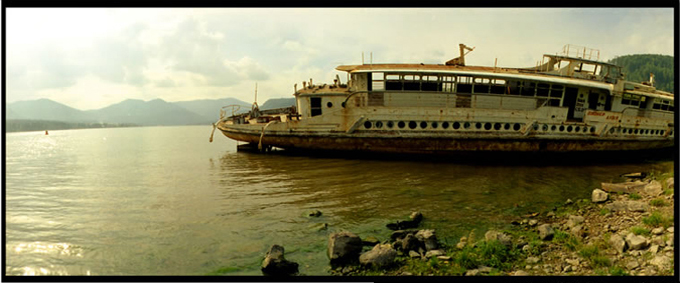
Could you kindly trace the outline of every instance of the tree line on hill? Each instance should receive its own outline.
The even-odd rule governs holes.
[[[638,82],[649,81],[650,73],[654,73],[655,86],[657,89],[674,93],[674,56],[649,54],[638,54],[636,55],[627,55],[616,57],[608,62],[610,63],[621,66],[625,75],[625,79],[629,81]]]

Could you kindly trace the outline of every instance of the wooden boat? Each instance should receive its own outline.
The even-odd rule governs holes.
[[[473,49],[461,44],[459,57],[442,64],[367,64],[338,66],[337,70],[347,72],[347,84],[342,84],[338,75],[332,84],[314,84],[311,79],[299,89],[295,86],[296,107],[260,111],[256,103],[248,113],[227,115],[228,107],[222,109],[219,121],[214,124],[227,138],[245,142],[243,146],[265,150],[274,147],[286,149],[307,149],[407,153],[506,152],[575,152],[632,151],[669,148],[674,146],[674,94],[655,89],[652,75],[649,82],[636,83],[625,80],[620,66],[598,61],[600,51],[567,45],[560,55],[545,54],[542,63],[530,68],[513,68],[465,66],[465,54]]]

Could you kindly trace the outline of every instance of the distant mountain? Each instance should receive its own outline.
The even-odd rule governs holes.
[[[234,98],[226,98],[222,99],[208,99],[187,101],[173,102],[172,103],[202,117],[207,123],[212,123],[218,120],[219,118],[220,109],[225,106],[232,105],[239,105],[240,107],[239,113],[245,113],[251,109],[251,104]],[[229,107],[227,115],[231,115],[231,109]]]
[[[262,110],[274,109],[279,108],[283,108],[293,106],[297,105],[296,104],[296,100],[293,96],[293,98],[275,98],[267,100],[266,102],[259,107]]]
[[[95,122],[94,118],[87,113],[82,111],[48,99],[37,99],[39,100],[25,101],[20,101],[12,103],[6,106],[6,119],[22,119],[45,120],[49,120],[67,122]]]
[[[189,125],[206,123],[205,119],[199,115],[174,104],[165,101],[161,99],[155,99],[147,102],[135,99],[128,99],[119,103],[100,109],[87,111],[100,122],[115,123],[132,123],[146,126]]]
[[[135,126],[204,125],[209,125],[217,120],[222,107],[230,105],[240,105],[239,113],[244,113],[250,111],[252,104],[233,98],[226,98],[222,99],[210,99],[175,102],[167,102],[161,99],[146,101],[135,99],[129,99],[100,109],[83,111],[62,104],[48,99],[41,99],[29,101],[21,101],[7,104],[4,110],[6,121],[13,120],[12,131],[21,131],[38,129],[42,127],[53,128],[79,128],[119,126]],[[260,106],[261,110],[286,107],[295,105],[295,98],[281,98],[279,99],[270,99]],[[231,109],[227,109],[227,115],[231,115]]]

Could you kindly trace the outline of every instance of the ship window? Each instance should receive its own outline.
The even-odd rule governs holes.
[[[643,99],[643,97],[636,95],[625,93],[624,93],[622,97],[622,99],[621,104],[635,106],[639,106],[640,104]]]
[[[375,125],[377,129],[378,128],[382,128],[383,124],[381,121],[377,121]]]
[[[449,123],[445,121],[445,122],[442,123],[442,127],[443,129],[447,129],[449,127]]]
[[[488,123],[488,122],[484,124],[485,131],[486,130],[490,130],[492,127],[491,123]]]
[[[393,81],[389,80],[385,82],[385,89],[388,90],[402,90],[402,82],[400,81]]]
[[[394,124],[394,122],[390,121],[388,121],[387,124],[386,124],[388,128],[393,128]]]
[[[427,122],[423,121],[420,123],[420,127],[423,129],[425,129],[427,126]]]
[[[509,123],[505,123],[503,128],[506,130],[509,130],[510,128],[510,124]]]
[[[399,122],[398,123],[398,127],[400,128],[404,128],[405,126],[405,122],[401,121]]]
[[[521,91],[521,95],[524,96],[534,96],[536,84],[532,82],[525,82]]]
[[[417,123],[414,121],[410,121],[409,124],[409,128],[411,129],[415,129],[417,127]]]
[[[520,125],[519,123],[515,123],[513,127],[513,128],[515,131],[519,131],[521,126]]]
[[[310,100],[310,104],[311,116],[315,116],[323,114],[322,113],[321,102],[321,98],[319,97],[311,97]]]
[[[501,128],[501,124],[499,123],[495,123],[494,125],[494,129],[496,130],[500,130]]]
[[[459,129],[460,127],[460,123],[458,122],[454,122],[452,126],[453,129]]]
[[[505,90],[506,88],[505,84],[505,80],[495,79],[491,81],[492,83],[490,87],[489,93],[494,94],[505,94]]]
[[[444,82],[446,83],[442,83],[442,91],[445,92],[453,92],[454,88],[454,83],[448,82]]]
[[[327,105],[328,108],[332,108],[333,107],[333,103],[332,102],[328,102]]]
[[[457,93],[471,93],[472,91],[472,86],[471,84],[467,84],[459,83],[457,86]]]
[[[475,125],[476,130],[477,129],[481,129],[482,128],[482,124],[479,122],[478,121]]]
[[[421,90],[424,91],[438,91],[438,83],[436,82],[427,81],[423,81],[421,85]]]
[[[431,125],[432,128],[436,129],[438,127],[438,123],[436,122],[432,122]]]
[[[509,81],[509,83],[507,89],[508,90],[507,94],[512,95],[519,95],[521,88],[521,83],[517,81]]]
[[[538,85],[537,96],[546,97],[550,96],[549,95],[550,86],[549,84],[545,84],[539,83]]]
[[[470,123],[469,122],[465,122],[464,124],[464,128],[467,129],[471,128],[470,127]]]
[[[370,129],[372,127],[372,123],[370,121],[366,121],[364,124],[364,126],[366,129]]]
[[[384,73],[382,72],[373,72],[372,75],[371,84],[372,89],[370,90],[376,90],[378,91],[385,90]]]
[[[399,80],[399,75],[397,74],[386,74],[385,77],[386,80]]]
[[[488,93],[489,91],[489,85],[480,84],[476,84],[475,86],[474,84],[474,93]]]

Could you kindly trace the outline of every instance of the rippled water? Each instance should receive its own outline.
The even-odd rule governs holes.
[[[616,181],[622,173],[653,170],[671,171],[673,161],[665,161],[569,166],[477,165],[405,160],[396,161],[235,152],[236,143],[216,133],[214,143],[208,143],[211,126],[186,126],[53,131],[46,137],[42,131],[6,134],[6,275],[203,275],[207,274],[260,275],[259,266],[267,249],[273,244],[284,245],[287,259],[300,263],[300,273],[311,275],[328,275],[329,267],[325,253],[328,235],[334,231],[349,230],[363,237],[387,238],[391,232],[384,225],[391,221],[407,218],[411,211],[421,211],[426,217],[421,227],[436,229],[440,240],[451,243],[472,228],[483,233],[489,226],[505,225],[517,215],[549,207],[568,199],[589,198],[591,190],[601,182]],[[305,215],[316,208],[324,213],[320,218],[310,218]],[[329,224],[327,231],[317,229],[322,222]]]

